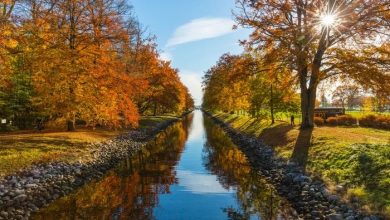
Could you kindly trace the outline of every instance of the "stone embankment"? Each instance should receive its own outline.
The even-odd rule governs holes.
[[[209,113],[205,112],[213,121],[221,127],[238,147],[244,152],[252,166],[274,186],[279,194],[290,202],[293,208],[297,211],[300,218],[305,219],[354,220],[354,219],[373,220],[385,219],[379,216],[366,215],[360,211],[352,208],[340,200],[339,196],[331,194],[323,182],[319,179],[315,180],[308,176],[298,164],[286,160],[277,156],[275,152],[270,147],[265,145],[262,141],[253,136],[240,133],[228,124]]]
[[[70,193],[77,188],[94,179],[101,178],[105,172],[113,168],[122,160],[132,155],[158,134],[172,124],[180,120],[179,118],[163,122],[151,129],[143,131],[134,130],[109,141],[100,143],[96,143],[93,149],[97,149],[92,154],[92,159],[85,163],[78,162],[74,163],[57,162],[48,164],[42,164],[34,165],[25,170],[12,175],[8,175],[0,180],[0,219],[28,219],[31,214],[38,211],[42,207],[46,206],[51,202],[61,197]]]

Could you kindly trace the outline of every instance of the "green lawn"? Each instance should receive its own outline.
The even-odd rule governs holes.
[[[367,115],[383,115],[390,116],[390,112],[382,112],[384,113],[372,112],[356,111],[346,111],[345,113],[352,116],[356,118],[360,118]]]
[[[46,131],[40,132],[32,131],[28,131],[5,133],[0,133],[0,177],[14,172],[32,165],[34,163],[44,163],[56,161],[66,161],[70,162],[77,161],[86,161],[90,159],[90,152],[93,150],[89,144],[95,142],[101,142],[115,137],[122,133],[124,133],[128,130],[116,130],[118,131],[99,129],[94,130],[88,129],[79,129],[74,132],[56,131]],[[161,122],[175,118],[174,116],[145,116],[140,121],[140,128],[145,129],[150,128]]]
[[[361,207],[369,211],[380,212],[390,217],[390,131],[370,128],[354,127],[317,127],[310,131],[301,131],[298,126],[290,126],[286,121],[277,121],[274,125],[270,125],[270,121],[253,119],[247,116],[241,116],[222,113],[217,113],[217,117],[229,123],[235,128],[239,130],[256,136],[275,149],[279,155],[288,159],[293,157],[294,152],[299,152],[299,143],[296,148],[298,137],[307,137],[311,135],[305,133],[312,133],[312,137],[309,141],[311,146],[304,155],[306,162],[306,170],[313,175],[320,175],[328,184],[332,190],[337,184],[345,185],[347,189],[342,195],[346,200],[359,201]]]

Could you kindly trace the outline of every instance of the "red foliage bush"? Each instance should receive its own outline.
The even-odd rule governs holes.
[[[365,117],[360,118],[359,123],[360,126],[369,127],[375,127],[375,122],[376,116],[374,115],[366,115],[368,116],[363,116]]]
[[[329,125],[336,126],[337,124],[337,118],[335,117],[329,117],[326,119],[326,123]]]
[[[314,117],[314,121],[315,125],[320,126],[322,126],[324,123],[324,119],[320,117]]]
[[[376,121],[377,128],[388,129],[390,129],[390,116],[377,116]]]
[[[390,116],[380,116],[372,115],[368,115],[363,117],[359,120],[359,124],[364,127],[368,127],[386,129],[390,129]]]
[[[342,116],[337,116],[337,124],[340,125],[344,125],[349,126],[358,124],[357,123],[357,119],[349,115],[340,115]]]

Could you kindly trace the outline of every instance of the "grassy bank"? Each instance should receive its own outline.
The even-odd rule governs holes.
[[[90,130],[92,129],[79,129],[75,132],[55,131],[42,131],[44,132],[29,131],[6,133],[0,133],[0,176],[6,175],[27,167],[34,163],[42,163],[57,161],[64,161],[68,162],[79,161],[87,161],[89,158],[90,152],[94,150],[89,144],[91,143],[104,141],[115,137],[128,130],[119,130],[115,131],[102,129]],[[142,118],[140,122],[140,129],[146,129],[151,128],[162,122],[176,118],[173,116],[148,116]]]
[[[260,138],[267,144],[274,148],[279,155],[288,159],[298,155],[305,162],[307,171],[320,176],[328,183],[330,188],[335,188],[336,184],[345,186],[341,192],[342,196],[346,199],[355,202],[368,211],[380,212],[390,217],[390,131],[369,128],[353,127],[317,127],[312,130],[301,131],[298,126],[290,126],[286,121],[277,121],[274,125],[270,125],[270,121],[253,119],[247,116],[218,113],[217,117],[229,123],[235,128],[243,132],[254,135]],[[305,149],[303,146],[306,142],[311,144],[310,148]]]

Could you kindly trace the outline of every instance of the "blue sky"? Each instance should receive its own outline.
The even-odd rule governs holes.
[[[241,53],[243,49],[238,43],[238,39],[244,39],[248,37],[249,31],[244,29],[232,30],[233,20],[232,11],[235,7],[234,0],[133,0],[129,2],[134,6],[135,13],[142,25],[147,28],[150,33],[156,35],[159,50],[163,59],[172,60],[172,66],[180,70],[180,76],[183,82],[190,90],[197,104],[201,104],[201,79],[205,71],[215,64],[219,57],[224,53],[229,52],[233,54]]]

